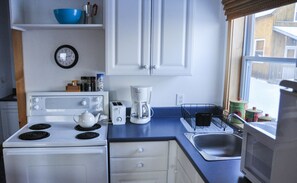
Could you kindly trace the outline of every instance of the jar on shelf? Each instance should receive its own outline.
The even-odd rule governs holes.
[[[81,91],[87,91],[86,88],[87,81],[87,77],[85,76],[81,76]]]
[[[91,91],[96,91],[96,78],[97,77],[94,76],[90,77]]]
[[[97,74],[97,91],[103,91],[104,89],[104,81],[103,83],[104,78],[104,74],[100,73],[102,74]]]

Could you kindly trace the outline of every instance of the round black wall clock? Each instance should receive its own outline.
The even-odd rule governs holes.
[[[69,45],[63,45],[59,47],[58,47],[55,52],[55,60],[58,66],[62,67],[60,68],[68,69],[73,67],[77,64],[79,56],[77,50],[73,47]]]

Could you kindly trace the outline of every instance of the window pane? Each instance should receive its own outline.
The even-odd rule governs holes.
[[[297,48],[297,22],[295,21],[296,17],[296,3],[294,3],[289,5],[255,14],[254,33],[253,37],[254,51],[250,54],[255,56],[259,55],[259,50],[263,55],[260,56],[269,57],[286,57],[286,46],[291,46]],[[257,40],[265,40],[265,45],[263,41],[261,42]],[[287,54],[291,54],[291,52]]]
[[[249,92],[249,108],[256,107],[262,110],[264,114],[267,113],[274,118],[277,118],[278,114],[278,108],[279,102],[280,90],[279,81],[286,79],[294,79],[295,64],[280,63],[264,62],[259,62],[251,61],[251,74]]]

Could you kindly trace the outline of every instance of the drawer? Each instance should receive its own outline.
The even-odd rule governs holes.
[[[162,171],[162,170],[166,171],[167,169],[168,159],[167,161],[167,156],[162,156],[160,157],[155,157],[135,158],[111,158],[110,161],[110,169],[111,173],[115,173],[134,172],[153,171]]]
[[[114,143],[110,143],[110,156],[111,158],[116,157],[147,157],[164,156],[168,157],[168,141],[164,141],[160,142],[161,141],[157,142],[134,142]]]
[[[167,181],[167,171],[161,171],[157,172],[142,172],[124,173],[115,173],[111,174],[110,179],[110,183],[166,183]]]

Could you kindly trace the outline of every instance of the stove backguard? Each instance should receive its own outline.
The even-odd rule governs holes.
[[[79,115],[86,110],[94,114],[101,112],[108,116],[109,112],[108,104],[109,106],[108,92],[28,92],[27,95],[27,112],[28,122],[33,121],[41,120],[46,121],[67,121],[72,120],[73,115]]]

